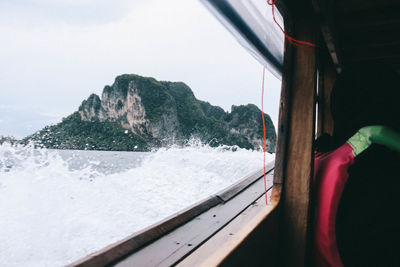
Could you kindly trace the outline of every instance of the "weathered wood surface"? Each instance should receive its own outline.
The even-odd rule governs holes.
[[[248,187],[258,180],[263,174],[264,170],[262,169],[260,170],[247,176],[240,181],[221,191],[216,194],[219,198],[225,202],[229,200],[234,197],[246,188]],[[273,169],[275,162],[271,162],[266,164],[266,169],[268,174]]]
[[[170,266],[175,264],[197,248],[217,232],[224,227],[239,214],[253,203],[257,199],[264,194],[263,180],[261,176],[260,179],[254,183],[249,187],[225,203],[218,205],[194,218],[189,222],[185,224],[131,255],[114,265],[120,267],[127,266]],[[269,173],[268,178],[271,182],[273,173]]]
[[[317,132],[317,136],[320,136],[325,133],[331,135],[333,134],[333,128],[334,126],[332,117],[331,112],[330,102],[331,94],[336,76],[336,71],[333,66],[329,59],[325,55],[321,55],[320,60],[320,69],[318,83],[318,117]]]
[[[241,245],[244,240],[259,226],[274,211],[278,204],[280,199],[281,189],[279,186],[275,186],[269,203],[266,206],[265,196],[262,196],[246,209],[220,231],[218,232],[205,243],[177,265],[178,266],[216,266],[224,262],[225,259]],[[261,244],[266,243],[274,243],[274,240],[265,239],[269,236],[265,232],[257,238],[262,240]],[[248,253],[245,255],[241,255],[242,260],[249,262],[251,262],[252,253]],[[270,232],[278,230],[275,227],[270,229],[266,229]],[[263,255],[268,252],[267,250]]]
[[[325,41],[326,46],[331,57],[333,63],[338,72],[340,72],[342,68],[342,57],[340,48],[337,42],[338,42],[335,25],[334,26],[333,14],[332,10],[333,2],[324,0],[312,0],[314,10],[318,18],[320,28],[323,37]]]
[[[281,94],[280,96],[279,111],[278,126],[276,130],[277,134],[276,155],[274,173],[274,184],[278,185],[282,185],[285,166],[285,161],[287,149],[287,138],[289,130],[289,112],[288,108],[290,105],[290,98],[289,98],[292,81],[291,79],[287,79],[291,74],[292,69],[290,63],[292,61],[293,53],[293,46],[285,39],[284,54],[284,60],[282,74]],[[292,22],[287,18],[290,18],[290,13],[287,7],[283,2],[278,1],[280,11],[282,8],[284,11],[283,13],[285,21],[285,28],[288,33],[292,35]]]
[[[120,241],[110,245],[100,251],[93,253],[82,259],[69,265],[71,266],[104,266],[117,261],[122,258],[138,250],[153,241],[192,219],[202,213],[217,205],[225,202],[237,195],[242,191],[256,182],[263,174],[263,170],[259,170],[244,178],[237,183],[204,200],[197,203],[169,217],[154,225],[148,227],[140,231],[135,233]],[[267,165],[267,171],[270,172],[272,170],[274,163],[272,162]]]
[[[313,149],[315,114],[315,109],[316,69],[315,63],[316,59],[316,51],[312,49],[301,49],[295,48],[292,62],[288,62],[292,69],[283,79],[292,81],[286,85],[290,87],[282,90],[288,90],[287,109],[289,113],[289,121],[287,136],[287,151],[284,157],[285,165],[283,174],[284,180],[283,193],[281,199],[281,218],[279,234],[282,257],[282,262],[284,266],[305,266],[308,259],[307,255],[309,243],[308,241],[310,228],[310,190],[311,182]],[[313,42],[317,41],[314,35],[317,31],[314,27],[315,24],[310,15],[306,12],[301,16],[294,21],[295,27],[296,38]]]
[[[278,244],[279,234],[279,216],[280,208],[278,196],[280,197],[281,193],[281,186],[274,185],[270,202],[272,204],[277,203],[277,206],[264,218],[262,220],[246,237],[235,250],[230,253],[222,262],[220,266],[222,267],[241,266],[281,266],[279,256],[280,252]],[[242,215],[246,216],[247,212]]]
[[[120,241],[110,245],[105,248],[69,265],[71,266],[81,267],[94,266],[105,266],[135,251],[154,240],[186,222],[201,213],[222,202],[217,196],[212,196],[202,202],[191,206],[181,212],[173,215],[164,220],[141,231],[135,233]]]

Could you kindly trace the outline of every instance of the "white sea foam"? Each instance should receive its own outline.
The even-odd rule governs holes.
[[[83,151],[63,151],[17,147],[6,144],[0,145],[0,266],[60,266],[65,265],[121,239],[182,209],[228,186],[248,174],[262,168],[262,152],[226,147],[213,148],[193,141],[189,146],[164,148],[151,153]],[[102,166],[108,166],[111,171],[106,171]],[[268,154],[268,162],[274,157]]]

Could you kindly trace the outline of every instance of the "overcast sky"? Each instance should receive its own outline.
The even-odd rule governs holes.
[[[118,74],[132,73],[155,78],[159,80],[182,81],[189,85],[197,98],[229,110],[231,106],[252,103],[261,106],[261,92],[262,66],[247,52],[198,0],[1,0],[0,8],[0,135],[13,135],[20,138],[35,131],[48,124],[59,122],[62,118],[76,111],[82,101],[92,93],[100,94],[105,85],[111,85]],[[276,121],[278,114],[280,81],[267,73],[264,110]]]

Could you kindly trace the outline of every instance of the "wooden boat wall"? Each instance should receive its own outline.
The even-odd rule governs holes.
[[[311,179],[313,171],[313,144],[316,136],[333,131],[333,121],[330,114],[330,95],[336,75],[348,64],[358,62],[368,64],[380,62],[391,66],[400,72],[400,2],[395,0],[374,1],[370,0],[278,0],[275,4],[283,18],[285,31],[296,39],[316,43],[316,48],[302,49],[285,40],[283,56],[280,60],[240,17],[228,0],[207,0],[207,5],[241,38],[274,73],[282,79],[276,160],[267,170],[269,178],[273,180],[273,186],[268,191],[272,198],[266,207],[261,186],[257,187],[262,181],[262,172],[255,173],[229,188],[163,221],[72,264],[72,266],[104,266],[108,265],[125,266],[216,266],[310,266],[311,240],[313,211]]]

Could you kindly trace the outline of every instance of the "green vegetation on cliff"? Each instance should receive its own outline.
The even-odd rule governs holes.
[[[248,149],[260,149],[263,144],[263,131],[261,111],[254,105],[232,106],[232,112],[226,112],[221,108],[197,99],[190,88],[182,82],[176,82],[158,81],[154,79],[131,74],[125,74],[116,77],[114,84],[103,89],[102,99],[94,94],[84,101],[77,111],[56,125],[46,127],[40,131],[24,139],[23,142],[33,141],[49,148],[68,149],[125,150],[145,151],[151,148],[173,143],[183,143],[192,137],[198,138],[204,142],[214,146],[223,145],[235,145]],[[274,127],[269,116],[265,114],[267,130],[267,151],[272,153],[275,149],[276,136]]]
[[[71,115],[63,119],[61,123],[52,126],[48,126],[34,134],[23,139],[22,143],[26,144],[31,141],[44,147],[60,149],[97,150],[134,151],[144,151],[148,150],[148,145],[142,138],[122,128],[122,126],[117,122],[82,121],[78,112],[76,112]]]

